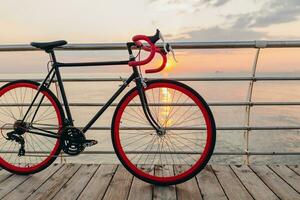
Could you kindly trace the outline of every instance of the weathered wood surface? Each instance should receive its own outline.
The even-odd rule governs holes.
[[[215,173],[217,177],[220,182],[222,188],[229,199],[241,199],[246,200],[253,199],[249,192],[247,190],[243,185],[243,184],[229,166],[212,166]]]
[[[216,199],[223,200],[227,200],[227,198],[222,187],[219,182],[219,181],[215,175],[215,174],[211,166],[207,166],[202,172],[197,175],[197,179],[199,186],[200,189],[201,187],[201,193],[203,197],[203,199],[208,200],[212,200]]]
[[[295,199],[299,198],[299,194],[292,188],[282,179],[274,172],[267,166],[251,166],[251,168],[272,191],[281,199]]]
[[[288,166],[284,165],[265,166],[240,166],[216,165],[208,166],[194,178],[184,183],[173,186],[164,187],[151,185],[140,180],[133,176],[121,165],[110,165],[60,164],[56,164],[41,172],[30,176],[25,176],[13,175],[4,170],[0,170],[0,198],[9,200],[16,199],[20,200],[25,199],[118,199],[140,199],[201,199],[207,200],[218,199],[287,199],[300,200],[300,179],[299,166],[295,165]],[[169,172],[167,173],[177,174],[187,166],[176,166],[168,166]],[[159,168],[151,172],[157,174],[162,173]]]
[[[176,200],[176,187],[172,185],[170,186],[163,186],[165,187],[159,186],[154,186],[153,195],[153,199],[156,200]],[[164,166],[164,170],[161,169],[161,167],[156,167],[154,173],[155,174],[159,176],[165,176],[172,175],[174,174],[174,170],[172,166],[166,165],[168,166]]]
[[[264,183],[260,178],[256,176],[252,170],[247,166],[232,166],[232,168],[235,173],[244,186],[248,191],[254,199],[261,199],[268,200],[266,199],[275,200],[279,200],[279,199]]]

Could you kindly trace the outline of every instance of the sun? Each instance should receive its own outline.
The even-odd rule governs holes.
[[[169,59],[168,59],[165,69],[167,71],[171,71],[175,66],[175,62],[173,60]]]

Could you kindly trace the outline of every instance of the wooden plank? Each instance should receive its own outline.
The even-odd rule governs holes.
[[[187,200],[185,199],[194,200],[198,200],[202,199],[202,197],[198,186],[197,181],[195,177],[193,177],[193,178],[183,183],[176,185],[177,197],[178,200]],[[174,171],[176,175],[184,172],[190,168],[191,168],[191,166],[185,165],[174,165]]]
[[[292,170],[287,167],[283,165],[271,165],[273,166],[268,166],[283,179],[299,193],[300,193],[300,176]]]
[[[207,166],[196,176],[199,186],[200,190],[203,196],[203,199],[208,200],[216,200],[214,199],[222,200],[226,200],[227,198],[220,184],[211,167],[212,166]]]
[[[120,165],[119,165],[113,178],[104,197],[105,200],[116,200],[116,199],[120,200],[127,199],[132,181],[133,177],[125,168],[124,166]]]
[[[90,165],[82,165],[80,168],[71,178],[54,197],[53,200],[61,200],[59,199],[70,200],[75,199],[78,197],[89,181],[94,174],[98,167],[98,165],[88,164]]]
[[[300,199],[300,195],[293,189],[284,181],[274,172],[269,168],[266,166],[250,166],[250,167],[264,182],[280,199]]]
[[[141,180],[135,177],[134,176],[128,199],[129,200],[137,200],[135,199],[141,200],[152,199],[153,187],[152,185]],[[141,165],[138,167],[142,167],[144,170],[149,172],[149,174],[153,174],[154,172],[153,167],[150,166],[152,165]]]
[[[175,200],[176,198],[176,190],[175,186],[154,186],[153,191],[153,199],[156,200],[164,200],[166,199],[171,200]],[[173,166],[167,165],[162,168],[158,166],[156,166],[154,172],[155,174],[160,176],[164,175],[165,176],[169,176],[174,174],[174,171]]]
[[[13,174],[3,169],[0,171],[0,183],[7,179],[8,178],[13,175]]]
[[[118,165],[101,165],[97,170],[93,177],[92,177],[90,181],[79,197],[78,199],[80,200],[95,199],[102,199],[116,170],[117,166]]]
[[[33,175],[20,185],[14,190],[7,195],[4,199],[9,200],[18,200],[25,199],[39,187],[52,175],[63,165],[59,165],[55,164],[57,165],[52,165],[50,166],[46,169],[39,173]]]
[[[80,165],[78,164],[68,164],[64,165],[40,187],[33,193],[29,196],[28,200],[38,200],[36,199],[44,200],[53,198],[56,194],[61,188],[76,172],[80,167]]]
[[[2,182],[0,184],[0,198],[2,198],[17,187],[19,185],[25,181],[29,178],[30,178],[30,174],[29,176],[20,175],[16,175],[14,174]]]
[[[287,166],[291,169],[299,175],[300,175],[300,166],[298,165],[289,165]]]
[[[213,169],[217,177],[220,182],[222,187],[225,192],[227,197],[230,199],[242,199],[244,200],[249,199],[253,199],[252,197],[245,188],[236,176],[232,170],[229,166],[225,166],[219,165],[220,166],[214,165],[212,165],[212,169]]]
[[[261,180],[249,167],[245,165],[239,166],[233,166],[235,165],[231,166],[231,167],[240,180],[250,193],[254,199],[262,199],[266,200],[268,199],[272,200],[279,199]]]

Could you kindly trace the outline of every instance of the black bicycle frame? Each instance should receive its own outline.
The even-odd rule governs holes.
[[[127,44],[130,57],[129,61],[116,61],[94,62],[68,63],[63,63],[57,62],[55,55],[53,50],[49,52],[52,63],[52,67],[49,72],[45,79],[41,84],[32,102],[24,116],[22,121],[24,121],[37,98],[43,87],[49,88],[51,83],[53,82],[54,76],[56,76],[57,81],[60,91],[65,111],[66,117],[64,122],[64,126],[74,126],[72,117],[68,101],[66,95],[64,87],[59,68],[64,67],[78,67],[91,66],[124,65],[128,65],[129,62],[136,59],[132,56],[131,46],[133,45]],[[87,124],[82,130],[83,133],[86,133],[89,129],[98,119],[113,102],[124,90],[129,84],[131,81],[135,80],[138,91],[143,109],[146,117],[151,125],[156,131],[160,131],[160,127],[154,119],[149,109],[144,89],[144,83],[142,78],[137,67],[133,65],[133,72],[130,76],[107,102],[95,115]],[[59,138],[56,133],[49,131],[44,131],[45,133],[38,132],[29,130],[30,133],[46,136],[46,137]],[[42,103],[44,97],[42,97],[32,118],[31,122],[33,122],[35,116],[38,110]],[[37,129],[40,131],[42,129]]]

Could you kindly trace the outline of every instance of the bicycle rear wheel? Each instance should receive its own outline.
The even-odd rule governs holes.
[[[21,80],[19,81],[11,82],[1,87],[0,92],[0,126],[1,130],[0,139],[0,166],[13,173],[20,174],[30,174],[38,172],[49,166],[56,158],[60,151],[60,143],[58,138],[50,138],[40,135],[33,134],[26,131],[20,135],[24,139],[25,155],[19,157],[20,144],[15,140],[8,140],[7,133],[14,131],[16,126],[23,118],[39,88],[40,84],[32,81]],[[43,87],[35,102],[35,103],[29,112],[24,122],[30,127],[33,126],[40,129],[53,132],[59,134],[63,124],[64,114],[61,105],[53,93],[47,88]],[[34,114],[41,99],[43,99],[42,104],[36,113],[34,120],[32,121]]]
[[[164,129],[163,134],[158,134],[149,124],[144,114],[139,98],[137,89],[135,87],[123,97],[115,111],[112,123],[112,140],[115,151],[119,159],[122,163],[132,174],[141,179],[150,183],[160,185],[168,185],[181,183],[191,178],[204,168],[211,156],[214,148],[216,133],[214,118],[207,104],[201,96],[195,91],[186,85],[172,80],[157,80],[148,82],[145,92],[151,113],[160,126]]]

